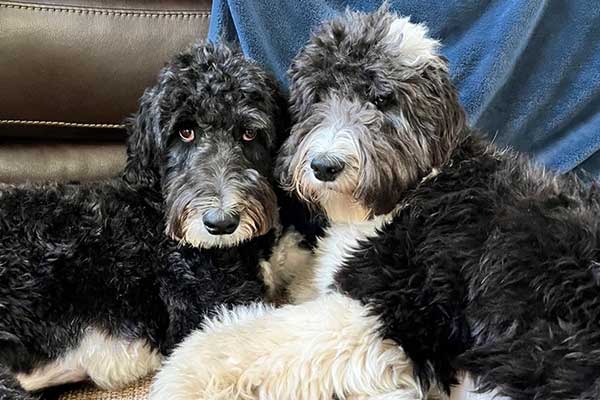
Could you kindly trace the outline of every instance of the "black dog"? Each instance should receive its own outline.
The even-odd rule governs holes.
[[[0,399],[24,399],[30,396],[28,392],[63,383],[89,379],[104,388],[114,388],[135,380],[158,367],[162,357],[218,306],[247,303],[265,296],[265,288],[259,264],[270,257],[278,224],[277,198],[271,183],[272,160],[288,119],[275,81],[257,66],[226,46],[200,45],[175,57],[160,73],[158,84],[144,93],[128,139],[128,162],[121,178],[88,184],[0,185]]]

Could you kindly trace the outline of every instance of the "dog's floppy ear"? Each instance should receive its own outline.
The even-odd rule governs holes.
[[[429,150],[427,156],[419,159],[429,161],[424,167],[422,172],[429,173],[432,168],[439,168],[446,163],[454,148],[469,128],[465,112],[460,102],[458,91],[453,84],[448,72],[446,60],[442,57],[438,57],[434,64],[426,68],[421,72],[420,79],[415,80],[412,85],[414,93],[408,95],[413,98],[412,102],[403,101],[401,107],[404,107],[403,113],[417,134],[431,144],[425,147]]]
[[[153,186],[159,181],[158,158],[159,160],[158,147],[158,142],[159,136],[157,118],[152,111],[152,102],[155,96],[155,89],[151,88],[146,90],[140,100],[139,108],[137,112],[128,122],[127,159],[123,177],[128,182],[134,184],[141,184]]]
[[[447,71],[441,71],[438,86],[437,84],[439,97],[443,102],[443,106],[439,107],[441,119],[438,136],[441,140],[440,143],[444,146],[438,146],[441,150],[442,154],[438,155],[440,162],[445,162],[448,155],[462,136],[463,133],[469,129],[465,111],[460,101],[458,91],[454,85]],[[445,58],[441,57],[442,62],[447,63]]]

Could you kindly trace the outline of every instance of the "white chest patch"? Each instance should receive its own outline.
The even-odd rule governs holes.
[[[27,374],[17,374],[16,378],[24,389],[28,391],[34,391],[53,386],[81,381],[89,379],[102,389],[112,390],[120,388],[143,377],[159,368],[162,358],[159,352],[151,347],[145,340],[130,341],[111,336],[94,328],[88,328],[78,346],[70,350],[59,358]]]
[[[319,241],[316,253],[317,262],[314,283],[319,294],[322,295],[332,292],[331,286],[334,282],[335,276],[344,262],[358,246],[359,242],[368,238],[376,236],[378,230],[386,223],[392,219],[395,212],[379,216],[367,221],[355,223],[338,223],[334,224],[328,228],[323,238]]]

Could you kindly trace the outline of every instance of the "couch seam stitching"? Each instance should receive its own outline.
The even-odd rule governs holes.
[[[85,123],[75,122],[55,121],[33,120],[6,119],[0,119],[0,125],[19,125],[42,126],[53,126],[68,127],[91,128],[112,128],[121,129],[126,128],[124,124],[96,123]]]
[[[18,9],[47,12],[60,12],[73,13],[85,15],[91,14],[96,15],[121,16],[149,17],[152,18],[205,18],[210,17],[210,12],[195,12],[191,11],[187,12],[179,11],[168,12],[130,11],[120,11],[104,9],[94,9],[58,7],[50,7],[38,5],[34,6],[28,5],[29,6],[12,4],[0,4],[0,8],[5,8]]]

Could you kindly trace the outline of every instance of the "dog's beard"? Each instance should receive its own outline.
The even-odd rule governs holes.
[[[330,154],[344,163],[345,167],[341,174],[332,182],[322,182],[316,178],[310,166],[311,161],[316,154],[321,154],[324,149],[321,128],[317,128],[311,132],[301,144],[296,157],[292,160],[291,185],[288,189],[293,190],[307,203],[323,210],[332,223],[350,223],[363,221],[371,218],[371,211],[355,194],[358,188],[361,164],[359,151],[352,132],[342,132],[337,136],[336,150]]]
[[[329,220],[333,223],[358,223],[370,219],[372,215],[371,210],[363,205],[351,195],[329,191],[324,194],[320,200],[320,206],[326,214]]]
[[[243,179],[236,180],[228,185],[228,190],[222,192],[218,195],[212,195],[183,193],[179,196],[179,201],[175,201],[169,214],[171,222],[167,224],[167,234],[177,241],[199,248],[232,247],[267,233],[278,224],[277,199],[270,183],[255,170],[246,170]],[[222,235],[214,235],[208,232],[203,221],[203,216],[206,211],[217,208],[225,210],[229,213],[237,213],[240,217],[239,225],[233,233]]]

